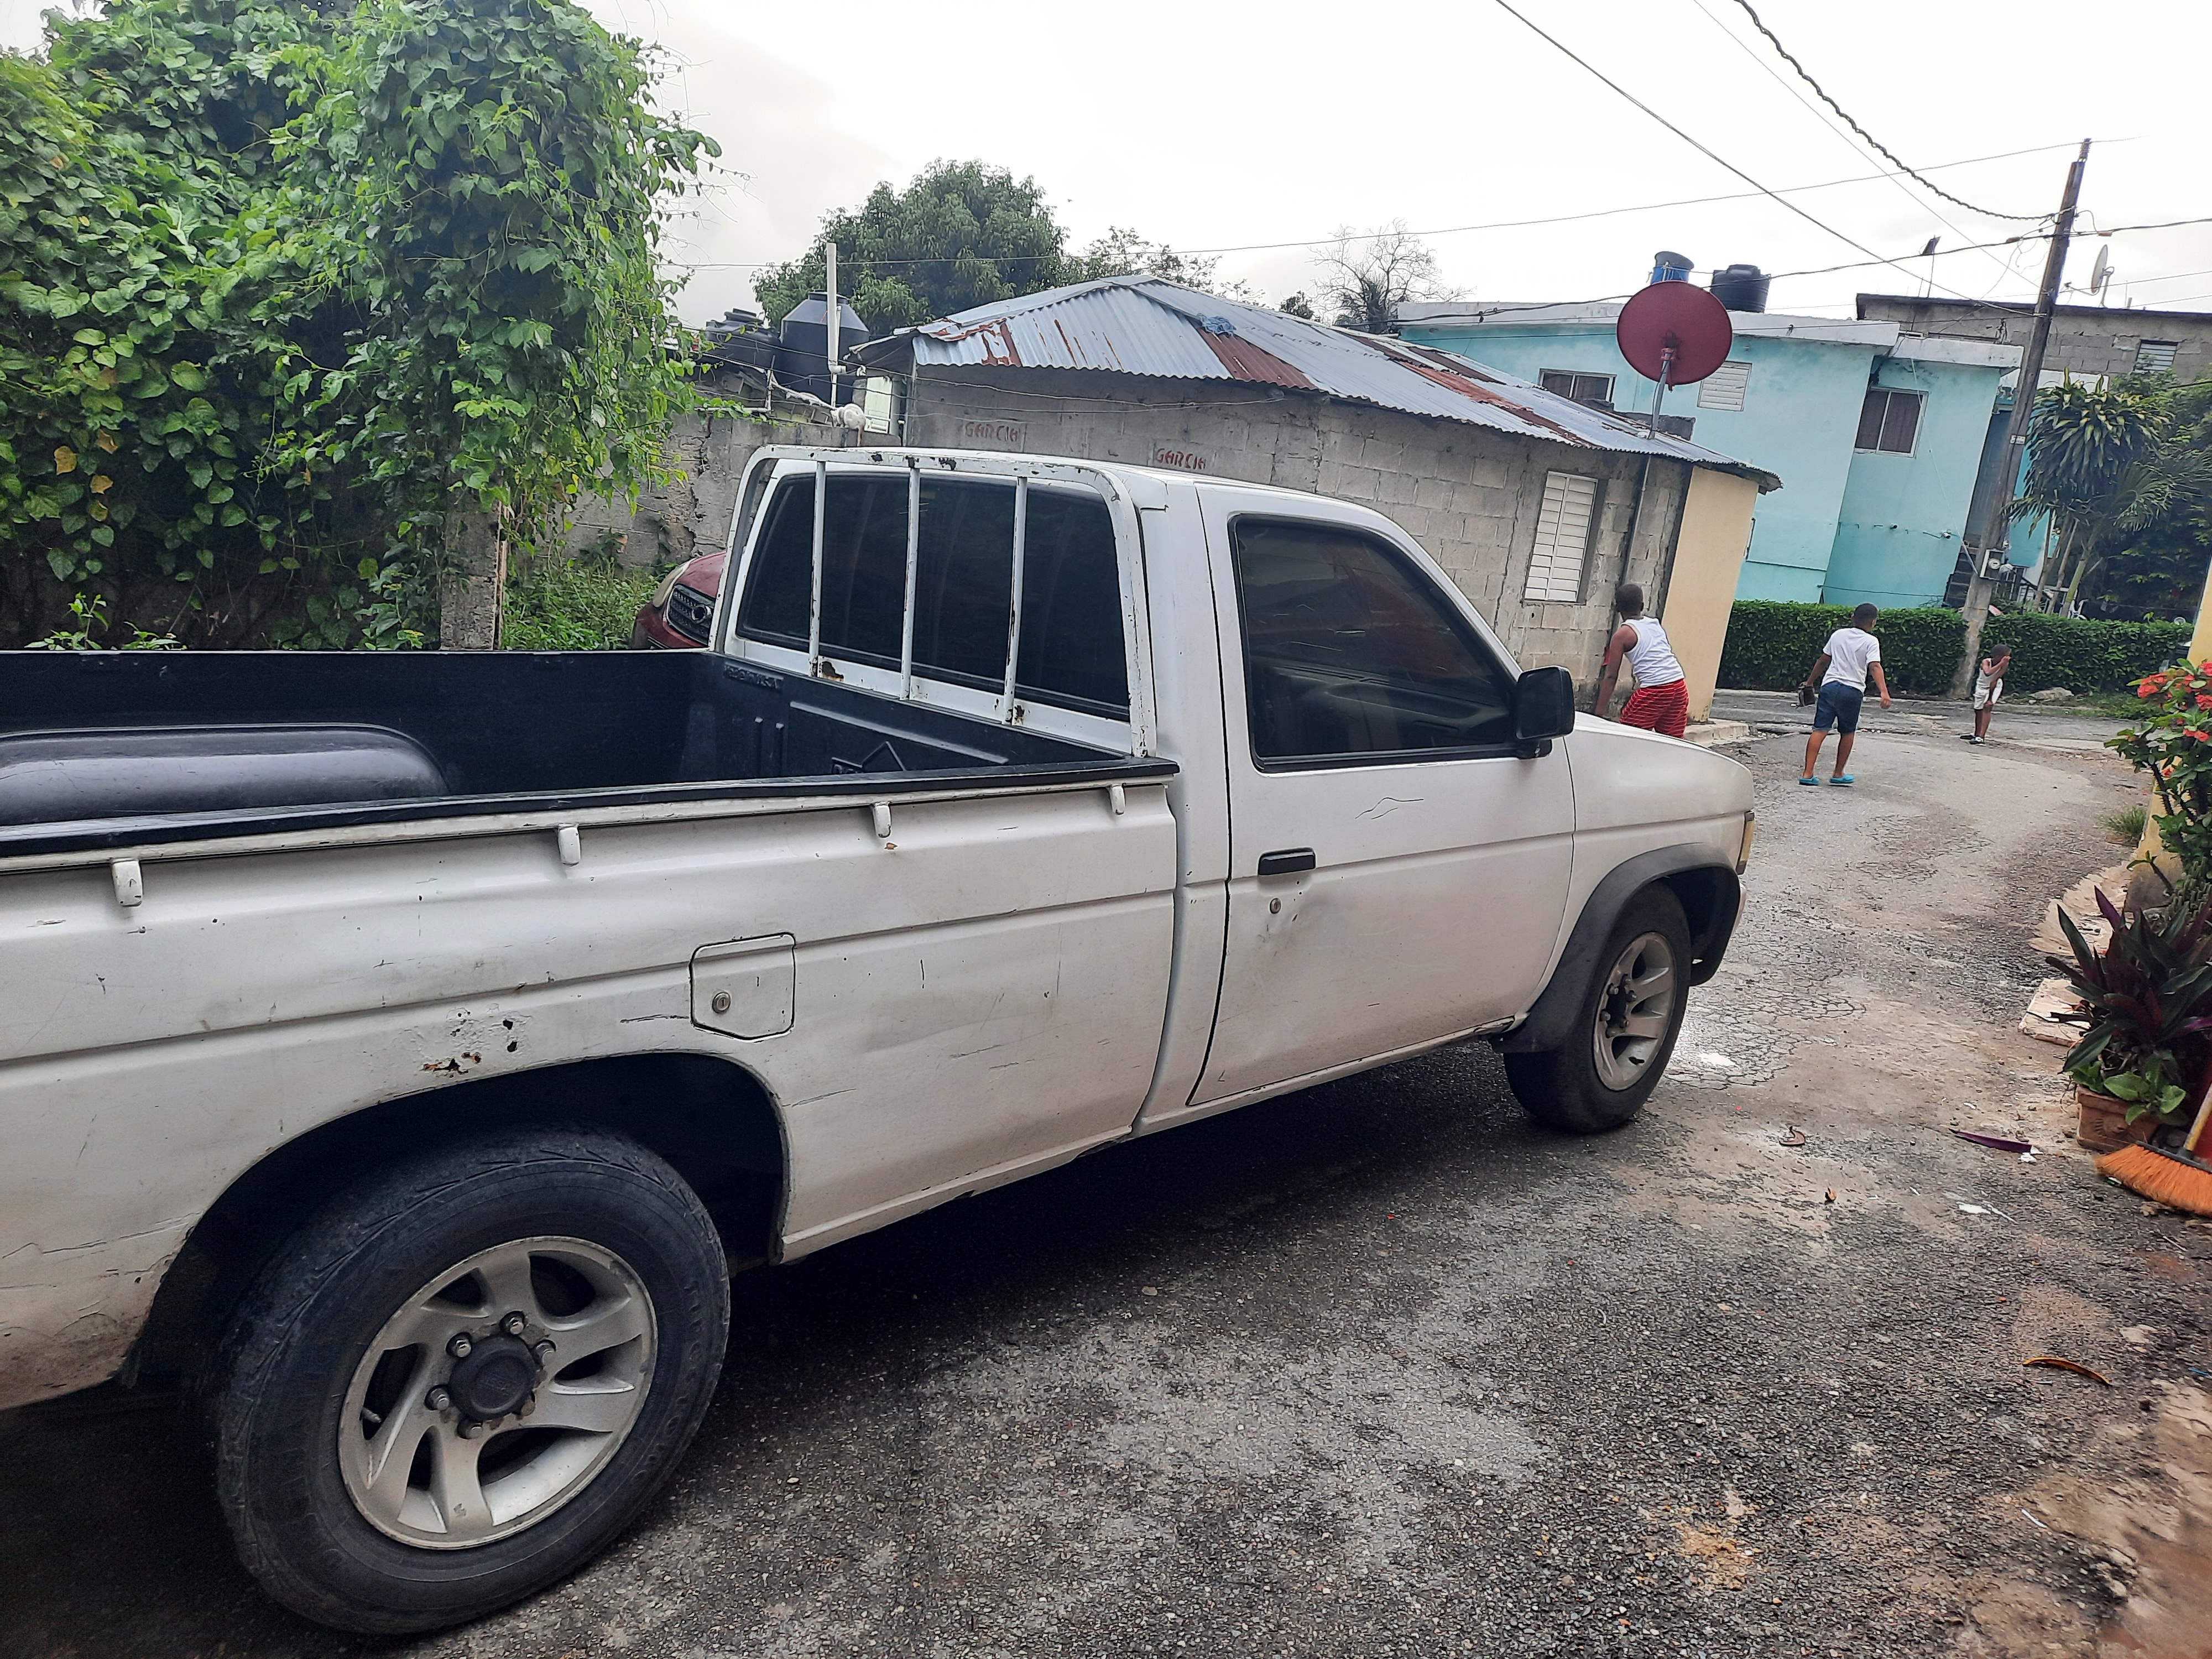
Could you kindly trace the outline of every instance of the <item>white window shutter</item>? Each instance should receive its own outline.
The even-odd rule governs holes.
[[[1597,493],[1596,478],[1553,471],[1547,473],[1524,593],[1524,602],[1577,602],[1581,596],[1585,553],[1589,544]]]
[[[1744,408],[1751,364],[1747,361],[1731,360],[1725,362],[1700,384],[1697,404],[1701,408],[1727,410],[1741,410]]]

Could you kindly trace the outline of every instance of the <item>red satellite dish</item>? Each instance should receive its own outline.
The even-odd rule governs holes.
[[[1724,363],[1733,343],[1733,328],[1726,307],[1709,291],[1679,280],[1653,283],[1632,296],[1622,307],[1616,323],[1617,343],[1623,356],[1644,379],[1677,387],[1703,380]]]

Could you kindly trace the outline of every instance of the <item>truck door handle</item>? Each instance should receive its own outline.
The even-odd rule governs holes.
[[[1274,851],[1261,854],[1258,861],[1257,872],[1261,878],[1310,872],[1316,868],[1316,861],[1314,848],[1304,848]]]

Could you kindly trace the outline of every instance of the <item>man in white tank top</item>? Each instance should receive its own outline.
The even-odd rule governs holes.
[[[1629,582],[1616,589],[1616,608],[1623,620],[1607,641],[1595,708],[1601,717],[1608,709],[1622,662],[1626,661],[1637,687],[1618,716],[1620,723],[1680,738],[1685,736],[1688,709],[1686,678],[1660,623],[1644,615],[1644,599],[1641,586]]]

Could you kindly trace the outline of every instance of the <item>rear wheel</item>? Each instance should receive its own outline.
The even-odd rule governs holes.
[[[726,1271],[714,1226],[690,1187],[661,1159],[627,1139],[596,1131],[541,1130],[495,1133],[422,1154],[362,1181],[329,1201],[265,1267],[240,1307],[226,1339],[216,1413],[219,1498],[245,1563],[275,1598],[313,1620],[349,1630],[391,1633],[433,1628],[489,1613],[572,1571],[610,1542],[661,1483],[698,1425],[718,1375],[729,1321]]]
[[[1600,957],[1601,969],[1587,988],[1566,1042],[1555,1050],[1506,1053],[1507,1074],[1516,1096],[1534,1116],[1553,1127],[1584,1134],[1620,1128],[1637,1116],[1666,1067],[1684,1018],[1691,954],[1687,927],[1680,902],[1661,886],[1640,893],[1626,906]]]

